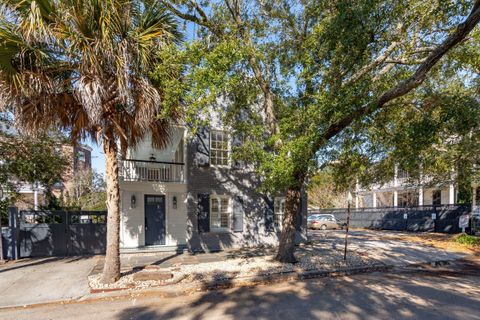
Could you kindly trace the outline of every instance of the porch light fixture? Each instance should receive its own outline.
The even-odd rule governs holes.
[[[136,198],[134,194],[132,194],[131,199],[131,208],[135,208],[136,204]]]
[[[173,209],[177,209],[177,196],[173,196],[172,203]]]

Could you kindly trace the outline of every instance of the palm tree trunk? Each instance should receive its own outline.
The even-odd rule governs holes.
[[[103,142],[106,161],[106,182],[107,204],[107,244],[105,260],[101,281],[103,283],[112,283],[117,281],[120,277],[120,254],[119,250],[120,238],[119,232],[120,228],[120,204],[119,181],[118,172],[117,151],[117,147],[113,137],[106,137]]]
[[[298,217],[301,213],[300,209],[301,205],[301,191],[300,187],[294,186],[296,187],[290,187],[287,191],[285,205],[285,211],[284,215],[282,232],[280,238],[280,242],[277,254],[275,260],[286,263],[295,263],[296,261],[294,254],[295,246],[296,226],[296,222]]]

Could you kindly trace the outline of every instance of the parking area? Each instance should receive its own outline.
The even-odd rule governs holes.
[[[89,289],[87,281],[87,277],[97,261],[97,257],[92,256],[84,257],[71,257],[63,258],[57,257],[30,259],[24,259],[17,262],[11,262],[0,266],[0,307],[16,306],[79,298],[89,293]]]
[[[402,266],[410,264],[426,263],[459,259],[465,257],[467,254],[463,252],[439,249],[419,242],[408,241],[408,233],[392,231],[355,229],[349,231],[348,242],[348,251],[364,255],[379,262],[387,265]],[[345,240],[345,230],[314,230],[308,229],[308,236],[312,246],[330,247],[331,249],[340,250],[344,248]]]

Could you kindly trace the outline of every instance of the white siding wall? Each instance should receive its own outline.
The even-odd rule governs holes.
[[[121,196],[121,230],[121,248],[133,248],[140,247],[145,245],[144,206],[144,195],[165,195],[166,203],[166,246],[182,245],[186,244],[186,224],[187,218],[186,201],[186,184],[180,184],[156,183],[142,182],[124,182],[120,184]],[[177,210],[173,209],[173,196],[177,196]],[[136,204],[133,209],[131,205],[131,198],[134,194],[136,199]]]
[[[443,188],[441,191],[441,202],[442,206],[444,204],[449,204],[449,188]]]
[[[432,205],[433,203],[433,189],[424,189],[423,201],[423,205]]]

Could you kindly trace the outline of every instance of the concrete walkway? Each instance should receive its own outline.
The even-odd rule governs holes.
[[[0,266],[0,307],[20,306],[54,301],[74,299],[79,298],[89,293],[89,289],[87,281],[87,276],[90,272],[96,263],[97,257],[70,257],[64,258],[50,257],[52,258],[32,259],[26,259],[15,262],[11,262]]]

